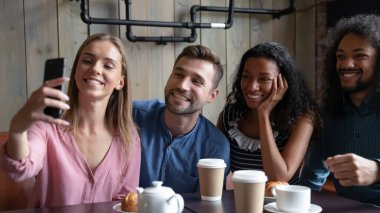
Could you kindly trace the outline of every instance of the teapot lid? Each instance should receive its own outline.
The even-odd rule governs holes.
[[[161,181],[153,181],[152,184],[154,186],[146,188],[143,193],[150,194],[158,194],[158,193],[166,195],[170,195],[175,194],[173,190],[169,187],[162,186],[163,182]]]

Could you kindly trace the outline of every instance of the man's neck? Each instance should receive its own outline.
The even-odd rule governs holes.
[[[375,91],[375,88],[369,88],[368,90],[364,90],[359,92],[349,94],[348,96],[351,104],[356,107],[359,107],[364,101],[367,97]]]
[[[195,126],[200,113],[201,112],[197,112],[192,114],[184,115],[180,115],[174,114],[165,109],[164,115],[164,119],[165,123],[169,130],[173,138],[173,139],[178,136],[180,135],[184,135],[191,131],[194,127]]]

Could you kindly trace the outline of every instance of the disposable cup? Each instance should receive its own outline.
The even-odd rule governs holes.
[[[205,159],[200,159],[197,165],[198,169],[200,186],[201,200],[214,201],[221,200],[222,195],[225,169],[226,165],[223,159],[207,158]]]
[[[265,185],[267,178],[263,171],[253,170],[240,170],[234,172],[231,178],[233,183],[234,188],[234,192],[235,208],[237,213],[258,212],[263,212]]]

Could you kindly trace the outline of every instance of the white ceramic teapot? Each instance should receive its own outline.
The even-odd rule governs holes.
[[[153,186],[144,189],[139,187],[137,189],[138,195],[138,212],[141,213],[181,213],[184,208],[184,201],[181,195],[177,194],[169,187],[162,186],[162,181],[153,181]]]

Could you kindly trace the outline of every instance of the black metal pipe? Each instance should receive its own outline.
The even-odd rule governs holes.
[[[81,0],[81,15],[80,13],[82,21],[87,24],[91,24],[92,23],[91,21],[91,17],[89,15],[89,5],[88,0]]]
[[[180,23],[182,28],[186,28],[191,29],[191,35],[188,37],[164,36],[151,36],[147,37],[135,36],[132,31],[131,25],[127,25],[127,29],[126,36],[129,41],[134,42],[138,41],[147,42],[156,42],[159,44],[165,44],[168,42],[194,42],[197,37],[196,28],[222,28],[227,29],[231,27],[233,22],[232,20],[234,7],[234,0],[230,0],[228,11],[228,18],[226,24],[204,23],[195,23],[196,17],[195,19],[198,6],[191,9],[190,16],[191,22],[186,22]],[[131,16],[130,5],[131,7],[131,0],[128,0],[128,3],[126,0],[126,20],[133,21],[130,20]],[[167,24],[172,24],[171,22]]]
[[[131,27],[130,25],[126,25],[126,37],[129,41],[134,42],[136,42],[137,41],[135,36],[134,36],[132,32]],[[129,19],[130,15],[130,10],[131,0],[128,0],[128,2],[125,0],[126,8],[126,18]]]
[[[189,37],[185,37],[167,36],[150,36],[148,37],[144,36],[139,36],[129,35],[128,40],[129,40],[133,42],[141,41],[142,42],[155,42],[158,44],[166,44],[169,42],[188,42],[190,43],[195,41],[196,40],[196,36],[195,38]]]
[[[197,36],[195,28],[191,28],[191,34],[189,37],[185,37],[165,36],[150,36],[148,37],[136,36],[133,34],[131,25],[126,25],[127,30],[126,32],[126,36],[129,41],[134,42],[140,42],[138,41],[145,42],[155,42],[158,44],[167,44],[167,42],[187,42],[191,43],[195,41],[197,38]],[[128,3],[126,0],[126,20],[130,20],[131,15],[131,11],[130,7],[131,3],[131,0],[128,0]],[[188,25],[187,24],[188,27],[192,26],[192,23],[187,23]]]
[[[97,18],[93,18],[89,16],[89,0],[81,0],[81,15],[82,21],[88,24],[98,24],[121,25],[141,26],[162,27],[187,28],[189,29],[194,28],[211,28],[213,24],[209,23],[195,23],[195,20],[191,20],[191,22],[170,22],[154,21],[138,20],[134,20],[126,19],[128,20],[113,19]],[[222,12],[228,12],[228,17],[226,25],[232,24],[233,13],[259,14],[272,14],[276,18],[295,12],[296,5],[295,0],[290,0],[290,7],[282,10],[262,9],[240,8],[233,8],[233,0],[230,0],[229,6],[228,8],[224,7],[204,6],[194,5],[191,9],[191,14],[195,15],[196,11]],[[131,4],[130,0],[125,0],[126,4]]]
[[[233,10],[234,13],[255,14],[259,14],[266,15],[264,14],[272,15],[275,17],[273,18],[278,18],[282,16],[282,15],[286,15],[294,12],[296,8],[296,4],[295,0],[290,0],[290,5],[288,8],[279,10],[279,9],[274,10],[272,9],[263,9],[243,8],[236,8],[236,6]],[[201,11],[218,12],[229,12],[229,8],[224,7],[206,6],[196,6],[198,7],[193,6],[197,11]]]
[[[289,8],[282,10],[263,9],[241,8],[234,8],[234,12],[236,13],[255,14],[268,14],[285,13],[283,12]],[[198,9],[202,11],[219,12],[228,12],[228,8],[224,7],[216,7],[204,6],[200,6],[200,9]]]
[[[89,16],[89,1],[87,0],[81,0],[81,17],[83,22],[87,24],[97,24],[120,25],[142,26],[157,27],[161,27],[184,28],[211,28],[213,24],[209,23],[202,23],[182,22],[172,22],[156,21],[136,20],[132,20],[128,19],[124,20],[119,19],[93,18]],[[127,6],[129,3],[130,5],[130,1],[125,1]],[[233,1],[235,0],[231,0],[229,1]]]
[[[230,0],[229,2],[229,6],[228,8],[224,7],[212,7],[206,6],[194,5],[191,7],[190,12],[192,22],[195,22],[195,17],[197,12],[200,11],[219,12],[227,12],[228,14],[227,21],[224,23],[206,23],[204,28],[216,28],[228,29],[232,27],[233,23],[233,14],[235,10],[234,5],[234,0]],[[223,8],[223,11],[213,10],[215,8]],[[208,8],[211,8],[211,10],[208,10]],[[202,28],[204,27],[196,27],[198,28]]]
[[[126,20],[98,18],[93,18],[89,16],[89,0],[81,0],[81,18],[84,23],[89,24],[98,24],[121,25],[126,25],[127,30],[126,35],[128,40],[133,42],[140,41],[153,41],[161,44],[165,44],[168,42],[194,42],[197,37],[196,28],[221,28],[228,29],[232,27],[233,23],[233,16],[234,12],[238,13],[257,14],[272,14],[274,18],[279,18],[283,15],[286,15],[294,12],[296,7],[295,0],[290,0],[290,7],[282,10],[261,9],[241,8],[234,8],[234,0],[229,0],[229,8],[223,7],[205,6],[193,5],[190,10],[190,22],[169,22],[157,21],[135,20],[131,20],[130,8],[131,6],[131,0],[125,0],[126,8]],[[191,30],[191,35],[187,37],[163,36],[141,37],[133,35],[131,26],[165,27],[180,28],[186,28]],[[225,23],[196,23],[196,15],[198,11],[221,12],[227,12],[228,16]]]
[[[81,0],[81,18],[84,23],[89,24],[99,24],[118,25],[122,25],[141,26],[162,27],[187,28],[185,27],[188,25],[187,23],[173,22],[149,21],[141,20],[132,20],[126,19],[128,20],[115,19],[97,18],[93,18],[89,16],[89,1],[87,0]],[[130,1],[126,2],[126,4],[130,4]]]
[[[285,15],[290,14],[295,12],[296,8],[296,4],[295,0],[290,0],[290,4],[289,8],[288,8],[281,10],[279,11],[281,12],[275,13],[273,14],[273,18],[278,19],[283,15]]]
[[[228,15],[226,23],[226,25],[225,29],[227,29],[231,28],[233,24],[233,20],[234,6],[234,1],[229,1],[229,5],[228,9],[229,7]]]

